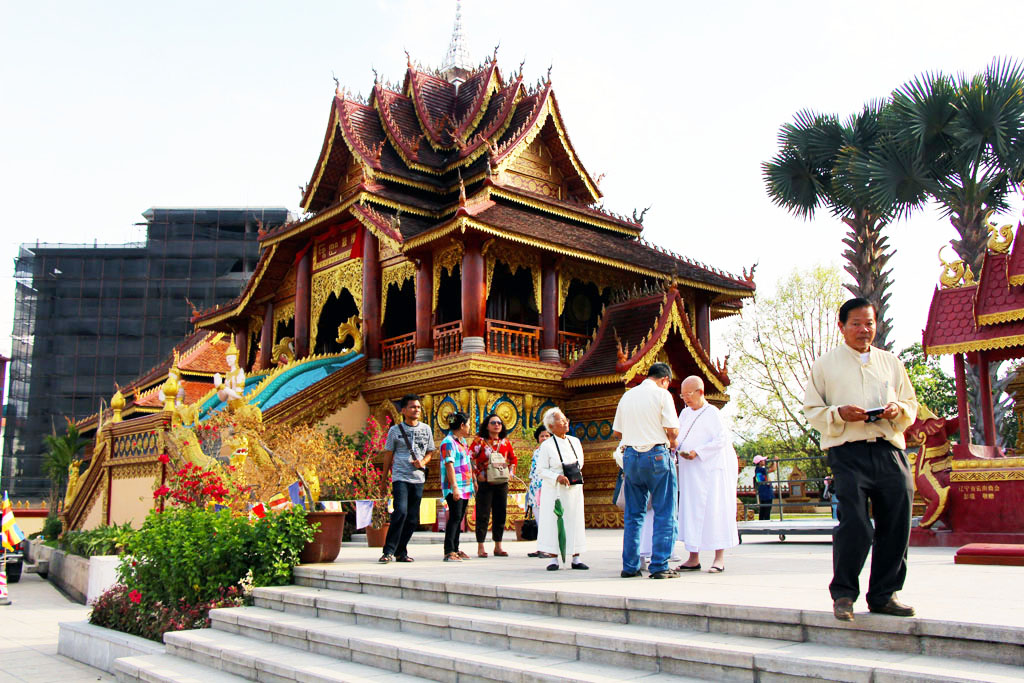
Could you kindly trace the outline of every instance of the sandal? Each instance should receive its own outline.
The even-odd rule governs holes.
[[[460,559],[465,560],[469,560],[471,559],[469,555],[462,551],[459,551],[456,553]]]
[[[495,550],[494,552],[493,550],[493,554],[498,557],[507,557],[508,553],[505,551],[499,551]]]
[[[444,562],[461,562],[462,560],[457,553],[448,553],[444,558]]]
[[[408,563],[415,562],[413,558],[407,555],[403,556],[394,558],[396,562],[404,563]]]
[[[701,571],[701,564],[699,563],[693,566],[681,565],[677,566],[675,569],[676,572],[684,572]]]
[[[478,551],[478,557],[482,558],[486,558],[490,555],[485,551]]]
[[[709,568],[708,573],[716,574],[725,572],[725,566],[716,566],[714,565]]]

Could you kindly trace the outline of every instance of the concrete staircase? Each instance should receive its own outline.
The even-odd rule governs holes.
[[[124,658],[115,662],[118,681],[185,682],[197,681],[382,681],[427,679],[441,681],[562,681],[675,680],[782,681],[786,680],[885,681],[1007,681],[1024,679],[1024,629],[860,614],[852,625],[835,621],[831,613],[644,599],[426,580],[344,571],[323,564],[296,568],[296,586],[256,589],[255,606],[212,611],[212,628],[166,634],[167,654]]]

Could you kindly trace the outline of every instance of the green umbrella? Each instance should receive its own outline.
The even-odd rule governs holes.
[[[563,517],[564,511],[561,500],[556,499],[553,510],[557,520],[557,527],[558,541],[563,564],[566,559],[566,535]]]

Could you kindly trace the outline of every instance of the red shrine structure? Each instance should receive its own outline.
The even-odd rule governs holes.
[[[334,424],[355,432],[370,414],[397,416],[395,401],[410,391],[423,397],[424,417],[439,438],[455,410],[467,411],[476,425],[491,411],[502,417],[527,467],[533,432],[548,407],[561,406],[586,449],[588,485],[586,517],[589,526],[619,526],[622,515],[610,501],[616,473],[611,423],[623,389],[641,381],[654,361],[670,363],[677,383],[689,374],[703,377],[710,402],[727,402],[727,365],[712,360],[710,325],[714,320],[737,314],[755,291],[753,272],[735,275],[676,254],[643,239],[643,215],[621,216],[603,209],[598,184],[576,153],[549,77],[528,85],[521,72],[502,73],[495,58],[470,67],[452,50],[440,71],[409,64],[400,84],[376,80],[365,101],[339,88],[330,102],[323,142],[302,197],[303,216],[278,228],[260,232],[261,255],[250,280],[234,302],[193,315],[199,344],[232,342],[245,375],[245,400],[263,411],[263,420]],[[114,523],[109,501],[117,499],[117,443],[110,441],[108,469],[91,467],[70,516]],[[162,409],[149,395],[167,372],[184,379],[172,357],[119,403],[124,421],[109,426],[120,438],[132,430],[133,417]],[[155,453],[132,451],[133,480],[162,476]],[[216,402],[212,388],[193,404],[198,421]],[[428,473],[428,490],[439,487],[437,469]],[[202,351],[181,345],[189,363]],[[152,420],[138,429],[160,430]]]
[[[945,262],[940,286],[934,293],[922,340],[925,354],[953,354],[959,416],[945,421],[927,412],[906,432],[911,441],[924,442],[914,464],[918,492],[927,504],[919,528],[913,529],[912,544],[954,546],[977,542],[1004,543],[1024,543],[1024,457],[998,449],[988,368],[992,362],[1024,357],[1024,241],[1015,239],[1011,225],[998,227],[989,224],[990,240],[978,280],[963,261]],[[987,446],[971,443],[970,416],[967,403],[966,362],[978,368],[982,396],[980,417]],[[950,445],[949,436],[959,431],[960,441]]]

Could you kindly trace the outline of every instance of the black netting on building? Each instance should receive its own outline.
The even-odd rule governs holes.
[[[158,364],[191,330],[189,300],[201,309],[232,300],[241,291],[258,259],[257,227],[261,224],[268,229],[286,222],[286,209],[153,209],[145,211],[145,242],[116,245],[82,244],[22,244],[15,266],[16,289],[7,420],[3,448],[2,488],[8,489],[12,498],[39,498],[49,493],[49,481],[42,473],[45,434],[64,429],[65,416],[77,419],[96,413],[102,400],[109,401],[115,384],[126,385]]]

